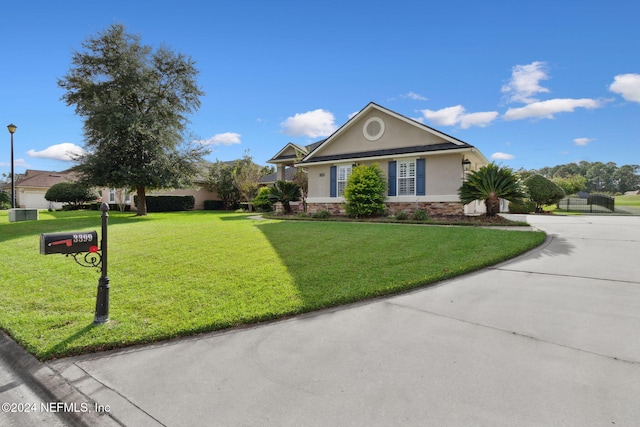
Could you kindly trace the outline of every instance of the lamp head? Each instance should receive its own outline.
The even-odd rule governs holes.
[[[9,124],[7,127],[10,133],[12,134],[16,131],[17,127],[17,126],[13,124]]]

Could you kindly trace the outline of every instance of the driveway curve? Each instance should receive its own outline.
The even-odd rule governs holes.
[[[454,426],[520,426],[561,425],[572,426],[637,425],[640,417],[640,280],[637,266],[640,253],[640,217],[568,216],[519,216],[550,235],[545,245],[511,261],[410,293],[237,330],[182,339],[167,343],[49,362],[49,366],[89,398],[110,407],[109,417],[126,426],[196,426],[200,425],[313,426],[339,425],[360,426],[421,425]]]

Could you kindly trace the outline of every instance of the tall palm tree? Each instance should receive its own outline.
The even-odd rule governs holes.
[[[501,167],[492,162],[476,171],[470,172],[467,176],[465,181],[458,191],[459,197],[463,204],[467,204],[476,200],[484,200],[487,216],[496,216],[499,212],[499,199],[502,198],[511,201],[517,201],[521,200],[527,196],[523,188],[517,175],[509,167]]]

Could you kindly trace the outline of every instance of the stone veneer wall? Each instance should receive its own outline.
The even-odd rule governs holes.
[[[433,217],[459,216],[464,214],[464,208],[461,202],[414,202],[404,203],[394,202],[392,203],[386,202],[388,215],[394,215],[401,211],[403,211],[410,215],[419,209],[425,210],[428,216]],[[307,213],[313,214],[319,211],[328,211],[333,215],[345,215],[344,203],[309,203],[307,207]]]

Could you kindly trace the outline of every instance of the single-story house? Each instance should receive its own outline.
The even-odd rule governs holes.
[[[61,171],[63,172],[35,170],[28,169],[22,178],[16,181],[16,207],[40,209],[61,209],[64,203],[50,202],[45,199],[45,195],[50,187],[61,182],[70,182],[76,180],[77,174],[71,170]],[[184,189],[152,190],[147,192],[147,196],[155,196],[166,195],[181,196],[190,195],[195,197],[195,209],[204,209],[204,200],[219,200],[217,194],[206,189],[203,177],[197,177],[192,187]],[[117,205],[129,205],[132,210],[136,210],[133,200],[134,193],[132,194],[123,189],[107,188],[98,189],[98,200]],[[4,191],[11,192],[11,186],[9,182],[3,186]]]
[[[386,204],[389,213],[394,214],[400,211],[411,213],[418,209],[426,210],[429,216],[476,214],[484,211],[484,202],[476,202],[463,206],[457,192],[463,181],[466,172],[475,170],[489,163],[483,154],[474,146],[374,103],[369,104],[326,139],[307,146],[289,143],[279,151],[268,162],[277,165],[277,179],[285,179],[285,171],[291,166],[305,169],[308,175],[307,212],[312,213],[324,210],[337,214],[344,214],[344,188],[354,166],[360,164],[368,165],[377,163],[385,173],[388,184]]]
[[[58,209],[62,207],[63,203],[50,202],[45,199],[45,195],[49,188],[54,185],[63,182],[75,181],[76,175],[70,170],[59,172],[27,169],[24,174],[20,179],[16,179],[15,188],[16,207],[21,208],[48,209]],[[8,183],[2,187],[7,192],[11,193],[11,184]]]

